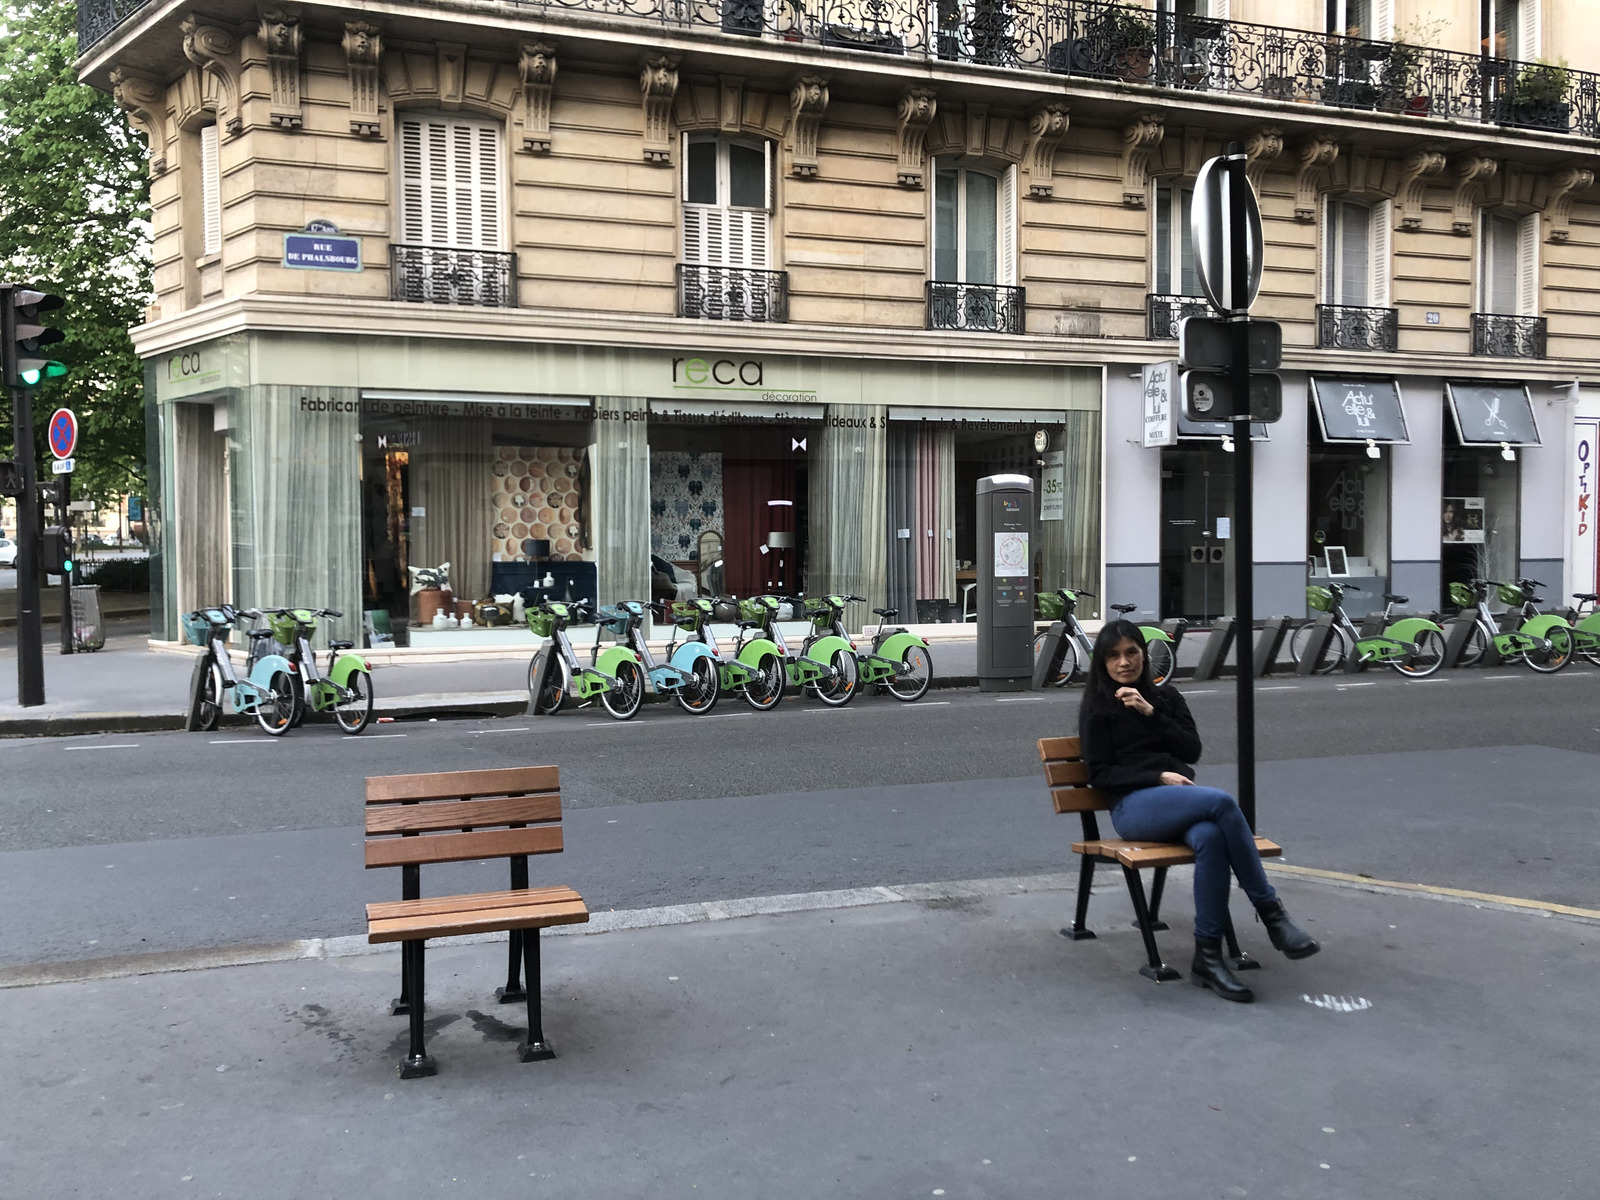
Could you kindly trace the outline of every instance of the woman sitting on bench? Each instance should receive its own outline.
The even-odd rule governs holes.
[[[1089,770],[1089,784],[1112,799],[1111,819],[1119,836],[1131,840],[1188,844],[1195,856],[1194,887],[1196,953],[1191,970],[1191,981],[1232,1001],[1251,1002],[1254,994],[1235,977],[1222,956],[1222,938],[1227,920],[1230,868],[1266,926],[1272,945],[1293,960],[1317,953],[1319,944],[1292,922],[1265,875],[1253,835],[1235,799],[1223,790],[1195,785],[1192,765],[1201,757],[1201,742],[1186,702],[1172,685],[1153,686],[1140,628],[1124,619],[1108,622],[1097,636],[1080,713],[1081,755]]]

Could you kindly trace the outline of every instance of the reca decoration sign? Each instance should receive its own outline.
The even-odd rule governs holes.
[[[292,269],[323,270],[346,272],[360,272],[362,268],[359,238],[341,235],[336,225],[325,221],[312,221],[302,233],[285,233],[283,266]]]

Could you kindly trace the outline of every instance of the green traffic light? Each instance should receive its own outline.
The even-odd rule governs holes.
[[[42,382],[66,377],[67,369],[62,362],[51,360],[34,360],[22,366],[18,373],[20,381],[26,386],[33,387]]]
[[[63,572],[70,575],[74,572],[75,568],[73,561],[69,559],[63,561]]]

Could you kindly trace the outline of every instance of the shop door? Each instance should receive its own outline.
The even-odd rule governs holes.
[[[1209,622],[1232,609],[1233,519],[1233,456],[1213,446],[1184,446],[1162,451],[1161,550],[1161,611],[1163,618],[1184,617],[1194,622]]]

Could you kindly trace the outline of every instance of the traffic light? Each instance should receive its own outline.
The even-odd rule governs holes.
[[[75,569],[71,554],[71,533],[67,528],[59,526],[49,526],[44,529],[42,537],[41,557],[44,573],[54,575],[68,575]]]
[[[62,362],[40,357],[42,347],[62,342],[65,336],[60,329],[41,324],[41,314],[62,308],[63,302],[59,296],[15,285],[7,290],[6,303],[5,372],[7,385],[33,387],[43,382],[65,376],[68,370]]]
[[[21,475],[17,462],[13,460],[0,460],[0,496],[13,497],[21,495],[23,490]]]

